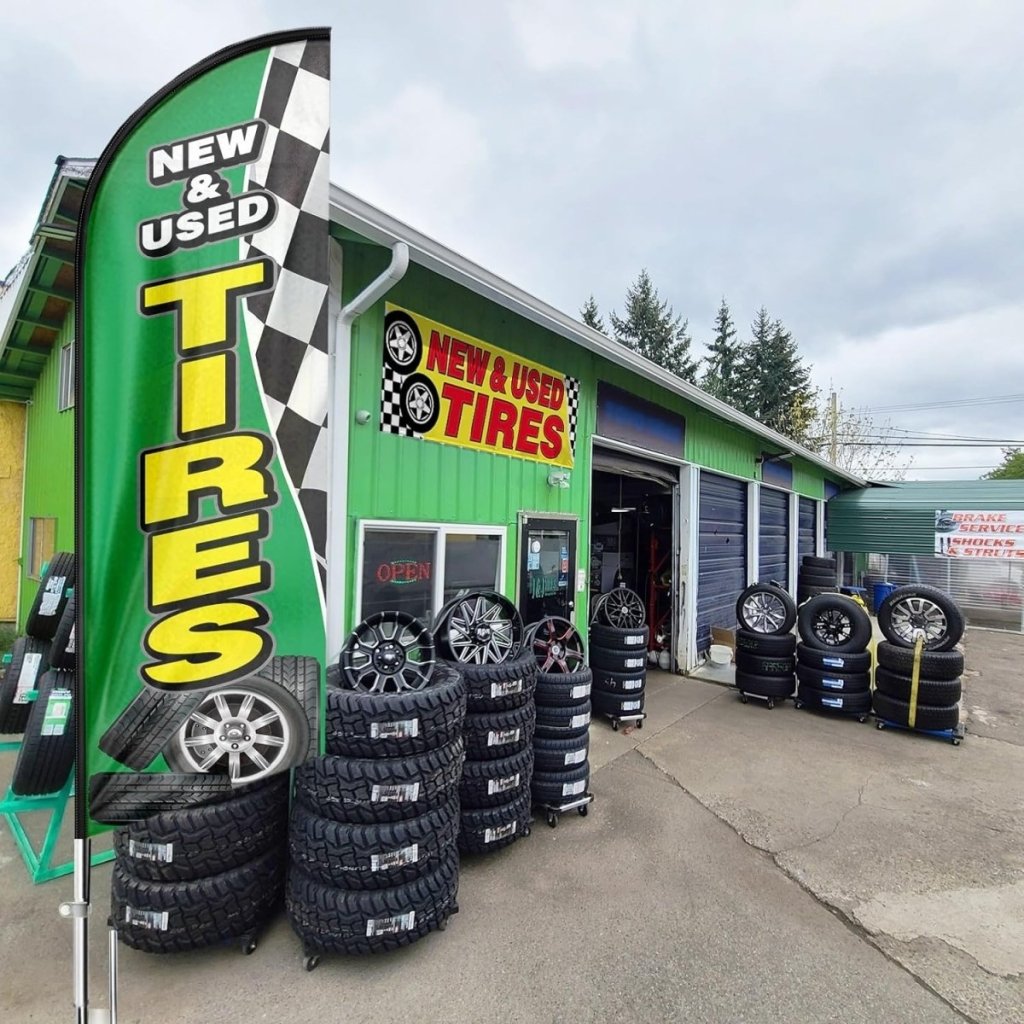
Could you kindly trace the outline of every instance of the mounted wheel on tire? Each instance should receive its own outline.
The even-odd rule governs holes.
[[[778,635],[790,632],[796,620],[796,606],[789,594],[783,589],[773,584],[756,583],[746,588],[740,595],[736,604],[736,615],[739,626],[748,632],[770,635]]]
[[[798,614],[798,626],[800,635],[805,644],[815,649],[837,653],[864,652],[871,638],[872,626],[867,614],[853,599],[840,595],[819,595],[811,599],[800,607]]]
[[[913,585],[897,588],[883,601],[877,613],[878,625],[889,642],[899,647],[913,648],[918,637],[923,637],[925,651],[943,652],[952,650],[962,637],[964,630],[963,615],[950,596],[936,588],[922,585]]]

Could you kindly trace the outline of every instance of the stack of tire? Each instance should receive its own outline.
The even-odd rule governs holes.
[[[537,673],[536,661],[523,644],[524,630],[517,608],[501,595],[490,591],[472,591],[450,601],[435,620],[434,637],[440,654],[461,672],[466,692],[466,714],[462,732],[466,753],[459,790],[461,808],[458,847],[465,854],[492,853],[531,833],[531,785],[534,766],[533,737],[536,715],[534,696]],[[506,641],[499,645],[472,640],[478,629],[480,638],[498,632]]]
[[[645,715],[645,698],[649,629],[645,622],[646,614],[641,599],[633,591],[620,587],[598,598],[589,630],[590,664],[593,679],[591,698],[593,712],[607,716],[611,719],[613,729],[617,729],[621,719],[634,719],[640,729]]]
[[[457,670],[436,662],[429,629],[403,612],[383,612],[362,621],[348,639],[339,664],[328,668],[325,740],[326,754],[309,759],[295,770],[295,790],[290,823],[286,911],[292,926],[303,942],[307,969],[313,969],[322,953],[368,954],[403,946],[447,925],[448,918],[457,911],[459,790],[464,752],[461,732],[465,713],[465,687]],[[370,665],[369,676],[361,676],[353,650],[382,650],[397,637],[388,658]]]
[[[884,721],[910,728],[916,637],[919,632],[924,639],[919,668],[913,729],[946,733],[958,727],[964,657],[962,649],[957,647],[964,631],[963,615],[950,596],[932,586],[914,585],[898,588],[887,597],[879,608],[877,622],[887,641],[878,643],[873,702],[875,716]]]
[[[802,557],[798,573],[797,603],[801,604],[818,594],[837,592],[837,563],[835,558],[806,555]]]
[[[872,624],[867,614],[859,604],[851,598],[837,593],[820,593],[801,604],[798,613],[798,630],[802,641],[797,648],[797,671],[798,685],[796,706],[855,716],[864,721],[871,708],[871,655],[868,648],[872,635]]]
[[[587,806],[578,802],[588,794],[590,774],[589,751],[589,728],[591,713],[592,671],[587,666],[583,640],[572,624],[565,619],[550,617],[533,624],[527,632],[527,645],[537,663],[536,702],[537,728],[533,741],[534,771],[532,786],[533,801],[549,810],[547,821],[552,826],[558,822],[554,812],[568,805],[578,805],[579,814],[586,816]]]
[[[746,588],[739,596],[736,607],[737,623],[735,685],[744,704],[750,694],[764,701],[771,710],[777,701],[789,698],[796,688],[794,653],[797,639],[791,632],[797,616],[796,606],[788,592],[774,583],[757,583]]]
[[[117,828],[114,833],[114,860],[111,891],[112,921],[122,942],[135,949],[152,953],[185,952],[239,939],[245,953],[255,950],[258,929],[278,911],[283,895],[285,875],[288,795],[288,774],[279,774],[238,788],[217,800],[182,809],[168,810]]]
[[[73,587],[75,583],[75,562],[73,553],[60,552],[53,555],[42,573],[39,586],[26,621],[26,635],[16,640],[11,649],[11,658],[0,687],[0,734],[24,734],[11,781],[11,791],[17,796],[39,796],[59,791],[69,779],[74,757],[74,725],[73,702],[75,655]]]

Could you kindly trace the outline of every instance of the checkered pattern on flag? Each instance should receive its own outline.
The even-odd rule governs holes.
[[[328,339],[329,41],[309,39],[272,48],[255,114],[268,125],[261,157],[246,168],[245,190],[262,189],[274,195],[278,214],[268,227],[241,240],[241,258],[269,256],[279,268],[275,290],[245,299],[245,326],[266,413],[288,481],[301,511],[323,594],[326,584],[327,497],[328,482]]]

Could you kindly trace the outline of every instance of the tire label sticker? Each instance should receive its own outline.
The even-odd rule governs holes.
[[[484,843],[487,844],[501,840],[515,834],[517,830],[518,821],[514,820],[498,827],[491,828],[489,827],[484,830]]]
[[[591,691],[591,683],[586,683],[573,686],[570,693],[571,699],[576,700],[589,696]]]
[[[138,909],[125,905],[125,924],[144,928],[148,930],[166,931],[168,927],[168,911],[161,912]]]
[[[581,748],[581,749],[567,753],[564,759],[564,765],[568,766],[581,763],[586,760],[587,752],[587,748]]]
[[[16,687],[13,703],[18,704],[24,704],[29,702],[28,693],[35,689],[36,681],[41,663],[42,653],[25,653]]]
[[[415,802],[419,796],[420,782],[408,784],[384,785],[373,785],[371,792],[371,802],[382,803],[390,803]]]
[[[838,669],[845,667],[845,659],[834,656],[823,656],[822,661],[823,665]]]
[[[376,872],[417,863],[419,859],[419,846],[415,843],[407,847],[381,854],[373,854],[370,858],[371,872]]]
[[[635,658],[628,658],[624,660],[624,666],[627,670],[634,669],[643,668],[646,659],[639,657]]]
[[[834,690],[842,690],[844,687],[844,683],[842,679],[834,678],[830,678],[822,677],[822,687]]]
[[[75,625],[73,624],[70,631],[65,650],[65,654],[74,654],[76,650],[75,641]]]
[[[520,678],[514,680],[492,683],[490,689],[490,694],[491,698],[498,698],[522,693],[524,689],[524,680]]]
[[[622,702],[621,707],[622,711],[629,711],[640,710],[643,701],[637,700],[629,701]]]
[[[576,729],[588,724],[591,717],[589,712],[573,716],[570,721],[570,728]]]
[[[521,728],[517,727],[501,730],[492,730],[487,733],[487,747],[504,745],[519,741],[521,734]]]
[[[56,611],[59,605],[65,589],[66,577],[51,577],[46,581],[45,589],[42,594],[39,609],[39,614],[45,616],[52,616]]]
[[[644,681],[644,677],[636,677],[638,678],[627,679],[622,682],[622,689],[625,691],[632,691],[642,688]]]
[[[820,701],[822,706],[832,707],[840,709],[844,706],[844,699],[841,697],[822,697]]]
[[[419,736],[419,726],[420,720],[415,718],[405,720],[386,722],[374,722],[370,724],[370,739],[398,739],[413,738]]]
[[[622,638],[624,646],[637,646],[642,645],[645,641],[642,633],[640,634],[628,635]]]
[[[366,927],[366,937],[391,935],[410,930],[414,927],[416,918],[416,911],[412,910],[404,914],[390,916],[367,920]]]
[[[135,859],[161,863],[173,863],[173,843],[153,843],[139,842],[129,839],[129,856]]]
[[[62,688],[51,691],[47,704],[41,729],[41,735],[59,737],[65,734],[72,708],[72,691]]]
[[[562,796],[573,796],[578,795],[584,792],[586,787],[586,779],[568,783],[564,783],[562,787]]]
[[[491,795],[506,792],[519,786],[520,782],[520,772],[513,775],[502,778],[488,780],[488,795]]]

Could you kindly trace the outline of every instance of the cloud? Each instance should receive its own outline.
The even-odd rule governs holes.
[[[580,69],[588,71],[606,70],[617,65],[627,65],[635,60],[639,17],[635,8],[629,4],[591,0],[562,0],[556,4],[544,0],[519,0],[508,7],[508,14],[515,37],[527,66],[533,71],[543,73]]]

